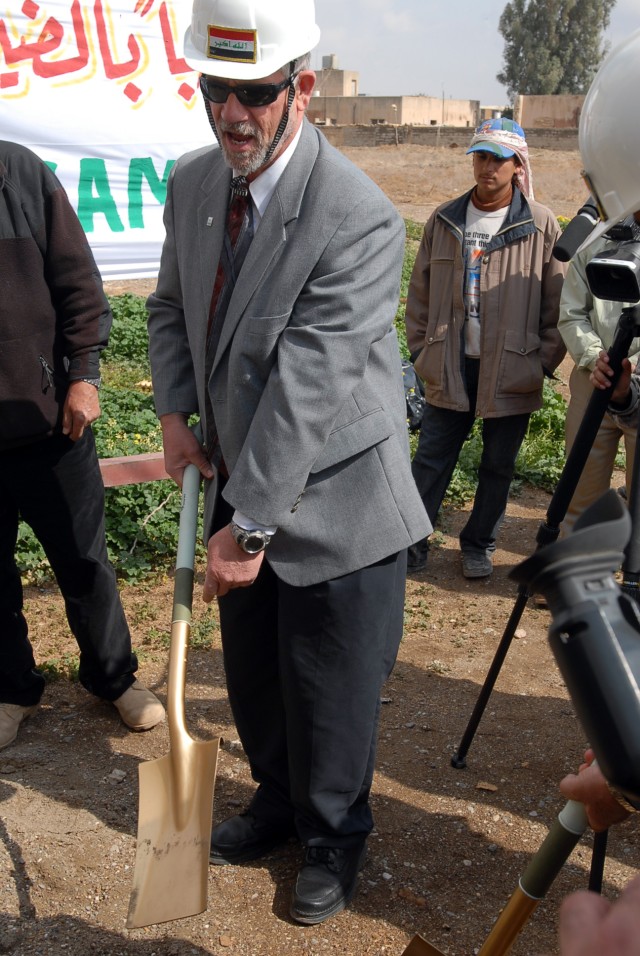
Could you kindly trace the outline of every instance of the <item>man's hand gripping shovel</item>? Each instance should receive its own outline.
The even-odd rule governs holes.
[[[200,476],[196,465],[189,465],[184,471],[174,592],[168,679],[167,707],[170,749],[166,756],[139,764],[139,814],[136,861],[127,923],[127,927],[135,928],[194,915],[206,910],[213,796],[220,739],[198,741],[189,737],[185,721],[185,695],[186,667],[191,619]]]

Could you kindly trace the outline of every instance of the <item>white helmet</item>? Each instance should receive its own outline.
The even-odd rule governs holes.
[[[184,57],[191,68],[201,73],[237,80],[255,80],[267,77],[313,49],[319,41],[320,32],[315,20],[314,0],[194,0],[191,23],[184,36]]]
[[[626,216],[640,209],[640,120],[637,97],[640,86],[640,29],[611,51],[600,67],[587,94],[580,119],[579,143],[585,178],[598,206],[603,220],[589,236],[585,246],[601,235]]]

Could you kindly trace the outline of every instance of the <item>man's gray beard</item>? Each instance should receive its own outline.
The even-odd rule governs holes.
[[[240,135],[250,135],[254,137],[254,145],[249,153],[243,156],[239,156],[228,152],[222,139],[221,146],[227,164],[239,174],[246,176],[258,171],[264,163],[267,155],[270,144],[266,143],[260,130],[249,123],[238,123],[234,124],[220,124],[220,134],[234,132]]]
[[[232,124],[220,124],[219,133],[234,132],[241,135],[250,135],[254,136],[255,145],[249,154],[244,156],[230,155],[221,141],[221,146],[227,164],[240,175],[248,176],[259,171],[266,162],[271,142],[265,142],[264,137],[260,129],[247,122]],[[281,148],[281,144],[287,140],[292,128],[292,117],[289,113],[287,124],[278,144],[276,147],[274,155],[278,154]],[[274,158],[270,155],[269,160]]]

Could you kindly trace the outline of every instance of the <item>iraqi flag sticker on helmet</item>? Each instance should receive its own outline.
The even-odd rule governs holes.
[[[213,25],[208,26],[208,57],[213,59],[243,63],[256,63],[257,57],[257,31],[252,29],[236,29]]]

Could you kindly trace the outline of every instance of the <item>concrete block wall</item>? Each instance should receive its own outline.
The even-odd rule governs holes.
[[[439,146],[446,147],[457,146],[462,147],[469,144],[473,132],[469,128],[443,127],[392,126],[388,125],[368,126],[325,126],[319,127],[330,143],[337,147],[361,147],[403,145]],[[578,150],[578,132],[574,129],[532,129],[526,131],[528,145],[533,148],[544,148],[560,150]]]

